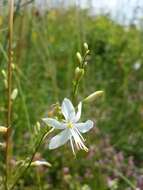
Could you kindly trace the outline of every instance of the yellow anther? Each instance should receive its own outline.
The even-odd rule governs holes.
[[[73,128],[73,125],[70,121],[67,126],[69,128]]]

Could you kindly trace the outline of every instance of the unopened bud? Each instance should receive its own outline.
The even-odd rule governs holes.
[[[90,50],[88,49],[88,45],[85,41],[84,46],[85,51],[86,51]]]
[[[104,91],[97,91],[91,94],[83,100],[83,102],[88,103],[93,102],[95,100],[97,100],[95,99],[103,95]]]
[[[79,62],[80,63],[82,63],[82,58],[80,53],[78,52],[77,51],[76,55]]]
[[[0,127],[0,133],[6,133],[7,131],[7,127],[1,126]]]
[[[16,67],[14,63],[12,63],[12,69],[14,70]]]
[[[1,72],[4,78],[7,78],[7,75],[5,70],[2,70]]]
[[[51,167],[52,166],[49,162],[45,161],[41,161],[37,160],[38,161],[33,161],[31,164],[31,166],[42,166]]]
[[[35,129],[35,133],[38,134],[40,130],[41,126],[40,127],[40,122],[37,121],[34,129]]]
[[[40,122],[37,121],[36,124],[37,129],[40,130]]]
[[[81,80],[82,76],[83,78],[84,73],[84,69],[82,69],[78,67],[75,69],[75,80]]]
[[[6,143],[1,143],[0,141],[0,148],[4,149],[5,147],[6,149]]]
[[[18,94],[18,89],[16,87],[12,92],[11,96],[11,100],[15,100]]]
[[[90,50],[87,50],[86,53],[87,56],[90,52]]]
[[[3,80],[5,88],[7,89],[8,88],[8,84],[7,79],[5,79]]]
[[[85,68],[88,64],[88,62],[86,60],[84,63]]]

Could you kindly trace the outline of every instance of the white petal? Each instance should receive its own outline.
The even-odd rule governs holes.
[[[55,119],[49,118],[43,118],[42,120],[48,125],[58,129],[63,129],[67,126],[63,123],[61,123]]]
[[[62,107],[62,112],[66,120],[73,120],[73,119],[75,116],[75,110],[70,100],[66,98],[63,100]]]
[[[93,128],[94,123],[92,122],[94,121],[89,120],[84,123],[78,123],[73,125],[81,132],[84,133],[88,132],[91,128]]]
[[[74,122],[80,121],[79,120],[81,116],[82,105],[81,101],[78,105],[78,110],[75,117]]]
[[[70,129],[66,129],[60,133],[52,138],[50,141],[49,145],[49,149],[53,149],[57,148],[62,145],[66,143],[70,138],[71,134],[69,130]]]

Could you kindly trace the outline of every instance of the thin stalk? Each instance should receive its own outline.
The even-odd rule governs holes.
[[[74,85],[73,94],[73,103],[75,104],[76,103],[76,99],[77,97],[79,84],[79,80],[76,80]]]
[[[7,110],[7,128],[8,128],[6,136],[6,188],[7,190],[7,185],[8,175],[10,159],[10,154],[11,136],[11,123],[12,107],[11,97],[12,85],[12,70],[13,54],[12,48],[13,34],[13,24],[14,8],[14,0],[9,0],[9,32],[8,39],[9,37],[8,48],[8,80],[8,88],[7,97],[8,101]]]

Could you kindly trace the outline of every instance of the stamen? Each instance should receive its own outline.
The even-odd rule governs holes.
[[[75,142],[77,148],[79,151],[80,148],[77,135],[74,130],[71,129],[71,132]]]
[[[85,140],[77,128],[75,126],[74,130],[75,129],[83,141],[85,142]]]
[[[88,152],[88,148],[86,147],[82,141],[81,137],[78,132],[72,129],[71,132],[75,142],[77,149],[80,149],[78,148],[85,150],[87,152]]]
[[[76,155],[73,144],[72,137],[70,137],[70,142],[72,150],[74,155],[76,156]]]

